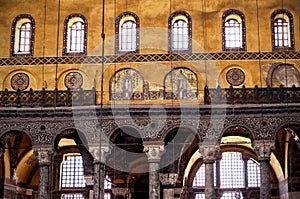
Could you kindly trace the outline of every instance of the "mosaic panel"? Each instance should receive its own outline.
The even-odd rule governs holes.
[[[239,86],[244,83],[245,79],[245,74],[241,69],[237,68],[232,68],[228,70],[226,74],[226,79],[229,84],[233,86]]]
[[[82,87],[83,83],[83,75],[82,77],[81,73],[77,72],[68,72],[70,73],[66,74],[64,81],[65,87],[69,89],[80,89]]]
[[[194,72],[189,69],[182,67],[178,68],[176,68],[170,71],[166,76],[164,81],[165,95],[165,99],[193,99],[197,98],[198,90],[198,81],[197,77]]]
[[[29,76],[25,73],[17,73],[13,75],[11,79],[11,87],[15,90],[21,90],[21,91],[25,90],[29,87],[29,83],[30,81]]]

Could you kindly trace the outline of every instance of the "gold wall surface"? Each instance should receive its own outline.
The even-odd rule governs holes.
[[[179,0],[147,0],[129,1],[125,0],[105,1],[104,29],[105,33],[104,56],[115,55],[115,20],[122,12],[129,11],[135,13],[140,19],[140,49],[139,54],[144,55],[149,54],[152,58],[142,62],[129,61],[121,61],[117,63],[104,63],[104,73],[102,69],[101,58],[96,62],[89,62],[89,56],[102,56],[102,1],[90,0],[75,0],[67,1],[63,0],[27,1],[14,0],[10,1],[0,0],[0,56],[1,60],[18,59],[21,64],[2,64],[0,68],[0,90],[12,90],[10,80],[16,72],[26,72],[30,77],[30,84],[28,89],[40,90],[44,87],[48,90],[52,90],[56,87],[60,90],[65,90],[64,77],[68,72],[80,71],[84,78],[83,89],[90,89],[95,85],[97,91],[101,91],[101,74],[103,73],[103,81],[104,103],[112,103],[109,99],[109,83],[112,76],[118,69],[127,68],[136,68],[150,85],[150,89],[156,90],[163,89],[164,76],[174,67],[187,67],[197,74],[199,82],[198,86],[200,94],[198,102],[202,103],[201,93],[206,85],[210,88],[215,88],[218,84],[222,87],[230,87],[225,76],[227,70],[233,67],[240,67],[246,75],[244,85],[249,88],[257,85],[262,88],[267,86],[266,80],[271,65],[278,62],[292,64],[300,71],[300,60],[295,58],[288,59],[276,58],[276,52],[274,57],[266,58],[243,58],[234,60],[214,58],[206,60],[162,61],[155,61],[155,55],[168,54],[168,18],[174,11],[185,11],[191,16],[192,24],[192,53],[222,53],[222,16],[225,10],[235,9],[241,11],[245,15],[246,37],[246,52],[272,53],[271,28],[271,15],[275,10],[286,9],[293,15],[294,24],[295,52],[299,51],[300,47],[299,14],[299,0],[293,0],[286,1],[276,0],[250,1],[243,0],[203,1],[191,0],[187,1]],[[19,14],[29,14],[35,19],[35,37],[33,58],[54,57],[62,57],[64,22],[67,16],[75,13],[82,14],[88,21],[87,38],[87,55],[82,57],[82,62],[78,64],[49,62],[44,64],[22,64],[23,57],[11,57],[10,50],[12,22]],[[154,100],[150,102],[142,101],[135,101],[130,103],[168,103],[161,100]]]

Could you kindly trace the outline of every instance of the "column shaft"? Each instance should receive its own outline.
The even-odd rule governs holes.
[[[159,163],[153,162],[155,163],[151,162],[149,164],[149,199],[160,199],[160,189],[159,172]]]
[[[214,199],[216,195],[215,193],[214,184],[214,178],[213,163],[215,162],[206,162],[205,165],[205,198],[208,199]]]
[[[270,167],[269,160],[261,160],[260,163],[261,180],[260,195],[260,199],[270,199],[271,197],[271,190],[270,183],[271,185],[270,178]]]
[[[99,180],[100,176],[99,174],[100,168],[100,162],[96,162],[98,163],[94,163],[94,173],[93,178],[94,182],[93,189],[93,198],[95,199],[99,199],[100,197],[100,178]]]
[[[49,188],[50,180],[49,182],[50,172],[49,165],[42,165],[39,167],[40,171],[39,188],[38,195],[38,199],[49,199],[50,197],[50,192]]]

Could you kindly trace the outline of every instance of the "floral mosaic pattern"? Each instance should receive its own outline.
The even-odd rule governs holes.
[[[232,68],[228,70],[226,74],[226,79],[229,84],[233,86],[239,86],[244,83],[245,79],[245,74],[241,69],[237,68]]]
[[[64,81],[65,87],[69,89],[80,89],[82,87],[83,83],[83,77],[81,73],[77,72],[68,72],[70,73],[66,74]]]
[[[21,90],[21,91],[25,90],[29,87],[29,83],[30,81],[29,76],[25,73],[17,73],[13,75],[11,79],[11,87],[15,90]]]

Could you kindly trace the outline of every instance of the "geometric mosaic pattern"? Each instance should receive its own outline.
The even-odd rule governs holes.
[[[241,69],[237,68],[232,68],[228,70],[226,74],[226,79],[229,84],[233,86],[238,86],[244,83],[245,79],[245,74]]]
[[[300,59],[300,52],[294,51],[276,51],[272,52],[211,52],[213,53],[206,52],[198,53],[176,54],[141,54],[119,55],[108,55],[104,57],[104,62],[107,63],[140,62],[147,62],[182,61],[190,61],[213,60],[255,60],[262,59],[260,60],[296,59]],[[0,58],[0,66],[13,65],[30,65],[53,64],[102,64],[102,56],[65,56],[63,57],[22,57]]]
[[[27,74],[23,73],[17,73],[13,75],[11,79],[11,87],[15,90],[20,90],[22,91],[28,88],[29,84],[29,76]]]
[[[80,89],[83,83],[83,79],[82,75],[78,72],[68,72],[70,73],[66,74],[64,81],[65,87],[69,89]]]

